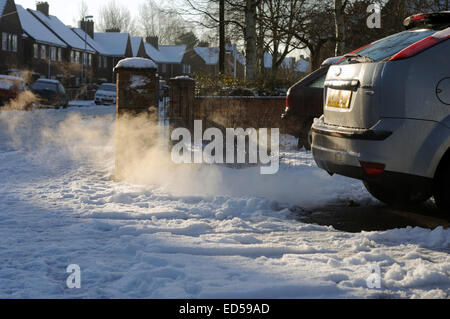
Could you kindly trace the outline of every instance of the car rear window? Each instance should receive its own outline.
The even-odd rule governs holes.
[[[111,91],[112,92],[116,91],[116,87],[115,85],[107,84],[102,84],[99,88],[99,90],[107,91]]]
[[[439,30],[423,29],[413,30],[404,31],[382,39],[373,43],[373,44],[357,52],[357,54],[373,59],[375,63],[376,62],[389,58],[411,45],[437,32]]]
[[[0,89],[9,90],[13,88],[16,83],[12,80],[3,78],[0,78]]]
[[[37,81],[32,85],[32,89],[35,90],[44,90],[57,91],[57,85],[54,83],[38,81]]]
[[[314,88],[318,88],[322,89],[324,88],[324,84],[326,77],[327,74],[325,72],[325,74],[318,78],[308,85],[308,87]]]

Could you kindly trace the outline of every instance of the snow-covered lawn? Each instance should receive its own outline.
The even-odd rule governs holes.
[[[359,182],[337,176],[331,177],[316,167],[310,153],[291,150],[283,151],[280,172],[273,176],[261,176],[257,168],[236,169],[214,166],[189,168],[188,172],[158,168],[159,159],[155,158],[140,178],[140,184],[113,181],[114,155],[114,106],[93,106],[84,108],[72,107],[64,110],[0,111],[0,298],[282,298],[423,297],[449,298],[450,293],[450,230],[411,228],[353,234],[337,231],[328,227],[300,223],[292,218],[290,206],[311,207],[342,200],[352,200],[360,203],[373,201]],[[77,263],[81,269],[81,289],[69,289],[66,285],[66,266]],[[381,289],[369,289],[366,280],[370,275],[369,266],[381,269]]]

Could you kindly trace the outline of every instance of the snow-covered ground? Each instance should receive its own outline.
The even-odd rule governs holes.
[[[91,106],[82,108],[72,107],[62,110],[0,111],[0,298],[304,298],[401,297],[448,298],[450,294],[450,230],[411,228],[353,234],[337,231],[333,228],[301,223],[293,219],[290,208],[322,206],[327,203],[348,200],[360,203],[373,201],[363,188],[360,182],[337,176],[331,177],[316,167],[309,152],[284,150],[279,173],[273,176],[261,176],[257,168],[236,169],[216,166],[178,168],[160,164],[166,162],[160,155],[147,158],[148,165],[135,172],[139,182],[117,182],[113,180],[114,158],[114,107]],[[66,266],[77,263],[81,270],[81,289],[69,289],[66,285]],[[366,280],[378,266],[381,274],[381,289],[369,289]]]

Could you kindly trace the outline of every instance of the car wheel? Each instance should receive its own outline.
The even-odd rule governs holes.
[[[401,206],[405,206],[422,203],[430,198],[432,194],[417,192],[412,192],[402,189],[389,187],[376,182],[368,181],[364,181],[363,183],[370,194],[377,199],[382,202],[390,205]]]
[[[448,165],[440,171],[436,177],[434,184],[434,188],[433,193],[436,204],[439,209],[444,212],[450,212],[450,164],[446,164]]]
[[[299,137],[298,140],[297,147],[299,150],[303,148],[304,144],[304,139],[301,137]]]

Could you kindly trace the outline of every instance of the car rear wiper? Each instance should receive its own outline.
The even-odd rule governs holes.
[[[372,58],[360,55],[361,54],[353,53],[348,53],[350,54],[345,54],[344,57],[346,59],[349,61],[364,63],[370,63],[375,61]]]

